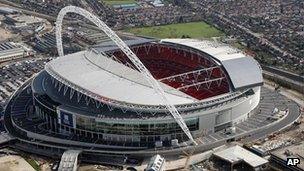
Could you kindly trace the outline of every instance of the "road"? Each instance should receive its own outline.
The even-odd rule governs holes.
[[[249,137],[245,138],[242,142],[246,143],[247,142],[253,141],[258,139],[266,137],[268,135],[279,131],[286,127],[290,126],[294,121],[298,119],[300,115],[298,106],[295,104],[290,104],[289,106],[289,110],[290,114],[286,117],[277,123],[265,129],[262,129],[258,131],[254,134],[253,134]]]

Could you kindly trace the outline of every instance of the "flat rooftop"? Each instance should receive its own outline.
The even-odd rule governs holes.
[[[230,147],[221,151],[217,152],[213,154],[215,156],[232,164],[235,164],[243,161],[245,162],[254,168],[261,166],[269,162],[265,159],[237,145],[236,146]]]
[[[11,19],[15,21],[16,22],[21,23],[25,23],[30,24],[44,22],[45,20],[41,18],[33,16],[20,14],[9,14],[11,15],[7,15],[6,17]]]
[[[4,6],[3,6],[1,7],[0,8],[0,13],[9,14],[15,13],[18,12],[18,11],[12,8]]]

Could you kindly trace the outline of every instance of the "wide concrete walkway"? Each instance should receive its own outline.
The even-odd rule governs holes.
[[[68,150],[64,152],[61,158],[61,160],[60,162],[58,171],[77,171],[78,165],[78,155],[82,152],[79,150]]]

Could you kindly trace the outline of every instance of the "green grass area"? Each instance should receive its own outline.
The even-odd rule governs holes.
[[[236,42],[232,44],[233,47],[234,45],[234,47],[243,51],[246,50],[247,47],[238,42]]]
[[[136,3],[136,1],[134,0],[103,0],[106,4],[110,5],[114,5],[129,4]]]
[[[171,24],[170,25],[156,26],[151,27],[133,28],[127,29],[124,31],[132,33],[136,35],[146,36],[158,38],[179,38],[183,37],[196,38],[204,38],[219,37],[224,35],[224,33],[212,26],[204,22],[193,22],[189,23]]]
[[[37,162],[34,160],[28,157],[24,157],[25,160],[37,171],[41,171],[41,169]]]

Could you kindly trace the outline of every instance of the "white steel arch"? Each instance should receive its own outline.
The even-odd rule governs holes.
[[[154,78],[149,71],[143,64],[140,60],[123,41],[119,38],[117,34],[113,31],[102,21],[97,17],[91,13],[81,8],[73,6],[69,6],[62,8],[57,17],[56,24],[56,40],[59,57],[64,55],[62,41],[62,24],[64,17],[67,13],[75,13],[83,16],[92,22],[97,26],[123,51],[130,60],[136,67],[146,79],[153,88],[154,90],[159,96],[163,105],[165,105],[184,132],[188,136],[189,140],[193,142],[194,145],[198,144],[194,140],[184,120],[181,116],[176,108],[166,97],[164,91],[159,84]]]

